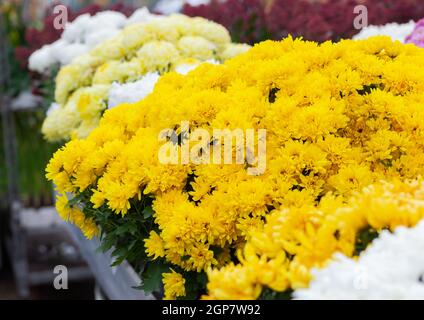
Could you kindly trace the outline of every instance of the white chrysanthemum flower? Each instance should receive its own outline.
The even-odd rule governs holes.
[[[51,45],[47,45],[42,48],[34,52],[29,58],[29,69],[41,73],[48,69],[50,66],[51,61],[54,59],[51,54],[53,53],[50,49]]]
[[[159,72],[149,72],[140,79],[136,81],[122,84],[115,82],[112,85],[109,92],[108,109],[112,108],[123,103],[134,103],[143,99],[154,90],[155,85],[160,78]],[[203,62],[196,60],[185,61],[177,65],[174,69],[174,71],[180,74],[185,75],[196,68],[202,63],[219,64],[219,62],[215,60],[210,60]]]
[[[93,32],[87,33],[84,37],[84,43],[91,48],[96,46],[106,40],[108,40],[114,37],[118,34],[120,30],[113,28],[110,27],[106,28],[101,28]]]
[[[24,90],[19,93],[16,97],[12,99],[10,105],[11,109],[16,110],[22,110],[35,108],[35,107],[39,106],[43,99],[39,96],[34,94],[28,89],[29,90]]]
[[[49,69],[58,64],[64,66],[70,63],[79,56],[88,52],[103,42],[113,38],[126,26],[136,23],[148,22],[157,19],[157,15],[150,14],[147,8],[142,8],[135,11],[131,17],[127,18],[122,13],[113,11],[103,11],[91,16],[87,13],[79,16],[72,22],[66,24],[64,32],[62,34],[61,38],[51,44],[44,46],[32,54],[29,59],[29,69],[40,73],[44,73]],[[103,51],[106,58],[116,58],[121,56],[123,45],[112,42],[108,50]]]
[[[72,22],[66,24],[63,32],[61,38],[66,41],[70,43],[75,42],[79,42],[82,38],[91,18],[90,14],[86,13],[79,16]]]
[[[163,14],[168,15],[172,13],[176,13],[181,11],[185,3],[189,4],[193,6],[197,6],[210,3],[210,0],[161,0],[156,4],[155,9],[155,11]]]
[[[118,30],[122,29],[125,25],[127,19],[124,14],[114,11],[102,11],[93,16],[86,14],[79,16],[72,22],[66,24],[65,29],[61,38],[70,43],[79,42],[85,42],[86,37],[91,33],[96,32],[102,29],[113,29]]]
[[[73,43],[64,47],[60,50],[56,51],[55,55],[57,59],[61,65],[66,65],[70,63],[76,58],[81,55],[87,52],[89,48],[87,45],[80,43]]]
[[[133,12],[133,14],[128,18],[126,22],[126,26],[138,23],[147,22],[160,18],[160,16],[159,15],[151,14],[147,8],[143,7],[144,8],[140,8]]]
[[[115,11],[102,11],[91,17],[87,24],[85,32],[92,32],[102,28],[108,28],[121,29],[126,25],[127,17],[123,13]]]
[[[295,291],[294,297],[298,299],[424,299],[424,220],[413,228],[398,227],[393,234],[388,231],[382,231],[381,235],[363,252],[356,261],[341,254],[336,254],[332,262],[322,269],[316,269],[312,271],[313,279],[308,288]]]
[[[165,15],[170,15],[168,14],[176,13],[181,11],[184,5],[185,0],[160,0],[155,6],[155,11]]]
[[[404,43],[406,38],[413,30],[415,26],[415,21],[411,21],[408,23],[403,24],[391,23],[381,26],[377,26],[371,25],[361,30],[362,31],[353,37],[354,40],[366,39],[371,37],[376,36],[382,35],[389,36],[395,41],[397,40]]]
[[[139,101],[143,99],[149,94],[153,91],[155,85],[160,77],[159,73],[155,72],[150,72],[137,81],[123,84],[113,83],[110,89],[109,93],[108,108],[112,108],[120,104],[125,103],[133,103]]]

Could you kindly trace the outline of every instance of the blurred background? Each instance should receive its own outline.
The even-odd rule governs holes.
[[[59,39],[63,30],[53,28],[54,7],[59,4],[67,5],[69,22],[86,13],[92,15],[105,10],[115,10],[129,16],[138,8],[145,6],[151,11],[160,14],[179,12],[192,16],[202,16],[222,24],[229,29],[234,41],[252,44],[268,39],[281,39],[289,34],[320,42],[328,40],[338,41],[343,38],[350,38],[360,31],[353,27],[354,5],[363,4],[368,8],[369,24],[382,25],[393,22],[404,23],[424,17],[424,0],[206,0],[139,0],[117,1],[101,0],[95,1],[73,0],[62,1],[42,0],[0,0],[0,106],[2,119],[0,128],[0,299],[73,299],[129,298],[119,285],[112,285],[113,279],[119,282],[132,281],[133,274],[124,268],[110,270],[107,256],[93,261],[97,243],[84,242],[57,217],[54,207],[54,195],[52,185],[44,178],[44,169],[52,153],[61,146],[45,142],[40,131],[47,109],[53,101],[54,81],[58,68],[49,70],[46,75],[28,70],[28,57],[36,50]],[[55,276],[53,270],[56,265],[67,265],[69,273],[69,290],[55,290],[52,284]]]
[[[61,145],[46,142],[41,135],[41,127],[47,109],[53,100],[54,86],[54,77],[58,70],[50,70],[48,74],[39,74],[28,70],[28,57],[36,50],[59,39],[62,31],[53,27],[53,9],[55,5],[62,4],[68,6],[68,20],[72,21],[81,14],[88,13],[92,15],[105,10],[112,10],[121,12],[128,16],[137,8],[145,6],[152,7],[154,1],[143,0],[123,1],[91,1],[9,0],[1,0],[0,5],[0,105],[2,118],[0,128],[0,299],[93,299],[95,290],[92,272],[81,255],[78,245],[62,221],[58,218],[54,209],[54,201],[53,186],[44,178],[45,166],[53,153]],[[55,290],[52,284],[55,276],[53,270],[56,265],[67,265],[69,274],[68,290]]]

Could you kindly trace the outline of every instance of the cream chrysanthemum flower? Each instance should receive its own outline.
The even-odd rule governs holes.
[[[70,102],[81,88],[88,88],[98,85],[106,85],[110,88],[113,83],[122,84],[139,81],[145,74],[157,72],[161,74],[174,70],[181,60],[192,58],[200,61],[213,60],[221,62],[234,55],[237,50],[229,52],[230,36],[225,28],[213,22],[200,18],[191,18],[179,14],[166,17],[156,18],[146,23],[134,24],[129,26],[112,38],[96,46],[92,51],[77,58],[69,65],[61,69],[57,77],[55,95],[56,101],[60,106],[59,110],[47,116],[46,123],[43,128],[43,133],[49,141],[68,140],[72,137],[85,137],[91,130],[95,128],[108,102],[95,96],[89,100],[100,102],[96,105],[90,104],[92,119],[80,115],[81,121],[59,122],[48,117],[72,114],[80,110],[74,111],[75,102]],[[107,100],[107,94],[102,96]]]
[[[185,56],[192,58],[203,60],[213,59],[217,49],[215,44],[204,38],[196,36],[185,36],[180,39],[178,43],[178,47]]]

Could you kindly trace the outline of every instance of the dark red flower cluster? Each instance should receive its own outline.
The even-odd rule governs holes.
[[[41,28],[26,28],[25,35],[26,46],[22,46],[15,48],[15,57],[23,69],[27,67],[29,57],[32,53],[46,44],[49,44],[59,39],[63,31],[54,27],[55,14],[53,12],[54,7],[59,3],[50,5],[46,10]],[[89,5],[80,10],[75,11],[68,7],[68,20],[71,22],[81,15],[87,13],[93,15],[101,11],[108,10],[118,11],[128,16],[132,14],[135,9],[134,7],[125,5],[121,3],[117,3],[107,7],[104,7],[94,4]]]
[[[183,13],[192,16],[201,16],[214,21],[223,25],[229,29],[234,40],[238,42],[251,42],[251,39],[260,39],[267,36],[265,33],[266,18],[265,9],[260,0],[245,0],[241,1],[237,0],[229,0],[224,3],[219,0],[213,0],[207,5],[194,6],[185,5],[183,9]]]
[[[280,39],[290,34],[296,37],[301,36],[306,39],[315,41],[338,40],[351,37],[359,31],[354,28],[353,22],[356,16],[353,9],[360,4],[365,5],[368,10],[368,24],[380,25],[392,22],[404,23],[412,19],[417,21],[424,16],[424,1],[420,0],[294,0],[212,0],[210,4],[194,7],[186,4],[182,12],[191,16],[201,16],[215,21],[222,24],[228,28],[233,36],[234,41],[254,43],[267,39]]]

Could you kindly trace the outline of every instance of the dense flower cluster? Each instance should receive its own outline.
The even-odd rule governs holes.
[[[406,38],[406,43],[412,43],[420,47],[424,47],[424,19],[421,19],[421,20],[417,22],[414,29],[410,35]]]
[[[56,208],[59,216],[65,221],[72,223],[79,227],[85,236],[90,239],[99,234],[99,231],[93,219],[89,218],[86,218],[82,210],[77,206],[69,205],[68,196],[64,195],[57,198],[56,204]]]
[[[158,1],[157,1],[154,7],[154,11],[166,15],[174,13],[181,12],[185,4],[189,4],[191,6],[197,6],[210,3],[210,0],[160,0]]]
[[[20,63],[23,68],[27,68],[29,56],[45,45],[50,44],[58,40],[62,36],[63,29],[53,27],[56,16],[53,11],[56,4],[54,4],[46,8],[41,27],[28,27],[25,31],[25,37],[26,43],[17,47],[15,50],[15,54],[16,58]],[[82,15],[94,15],[105,10],[108,10],[121,13],[127,16],[131,15],[135,11],[133,7],[125,5],[121,3],[117,3],[109,6],[104,7],[94,4],[89,5],[79,10],[73,10],[67,6],[68,20],[70,23]]]
[[[221,269],[209,272],[208,299],[257,299],[265,287],[278,292],[307,287],[311,277],[311,268],[324,268],[313,274],[319,277],[312,284],[311,289],[301,289],[294,293],[297,298],[349,298],[361,296],[360,278],[356,284],[354,279],[361,276],[354,268],[355,262],[351,260],[336,262],[325,268],[327,263],[337,251],[349,257],[356,255],[359,235],[361,231],[370,229],[378,232],[384,229],[394,230],[398,226],[412,227],[424,218],[424,182],[413,180],[403,183],[397,181],[390,183],[383,183],[370,186],[344,204],[343,200],[330,194],[323,197],[318,206],[313,206],[309,203],[297,203],[293,206],[274,212],[267,216],[267,222],[263,228],[253,232],[239,257],[240,264],[227,266]],[[390,250],[383,251],[388,235],[383,233],[382,238],[377,240],[375,244],[361,256],[357,264],[374,268],[361,271],[370,273],[370,290],[378,295],[377,284],[385,283],[391,295],[396,295],[395,280],[392,276],[395,272],[398,278],[412,277],[419,271],[423,271],[422,257],[421,263],[408,269],[418,269],[413,273],[402,272],[392,264],[401,254],[410,257],[415,255],[415,259],[398,260],[398,264],[409,264],[418,259],[418,253],[424,244],[422,238],[411,251],[407,252],[395,246]],[[383,262],[389,270],[384,278],[382,268]],[[347,271],[345,275],[335,272],[337,268]],[[417,238],[417,233],[421,227],[410,237],[409,241]],[[416,285],[423,287],[418,282],[419,274],[415,280]],[[327,281],[330,272],[334,281]],[[381,264],[376,269],[376,258]],[[424,293],[422,287],[418,292]],[[386,245],[392,245],[393,240]],[[406,290],[412,289],[407,285]],[[368,291],[362,290],[363,295]]]
[[[422,279],[424,272],[424,220],[415,227],[409,229],[404,227],[397,228],[394,233],[384,230],[365,252],[363,252],[357,260],[339,254],[335,256],[333,261],[325,269],[312,270],[313,279],[310,284],[309,288],[299,290],[294,293],[294,297],[300,299],[392,299],[396,300],[403,299],[424,299],[424,287]],[[417,199],[407,199],[412,208],[422,207],[422,196]]]
[[[156,18],[150,22],[130,25],[113,38],[100,44],[88,53],[78,57],[70,64],[61,69],[56,80],[55,98],[59,108],[52,109],[45,121],[43,127],[43,133],[49,141],[68,140],[73,136],[84,137],[97,126],[100,118],[107,105],[109,89],[113,83],[125,83],[139,80],[145,73],[154,72],[162,74],[175,69],[182,64],[193,63],[212,59],[222,61],[247,50],[248,46],[231,43],[229,33],[224,27],[201,18],[191,18],[181,15],[172,15],[168,17]]]
[[[98,222],[118,216],[116,221],[132,221],[137,226],[136,230],[147,230],[145,249],[151,263],[164,262],[185,277],[191,272],[203,272],[212,267],[224,267],[223,271],[210,273],[210,297],[231,297],[232,284],[244,284],[241,297],[258,297],[264,284],[278,291],[304,286],[309,279],[308,268],[324,262],[337,250],[351,255],[356,232],[368,223],[376,228],[416,223],[421,215],[397,215],[397,210],[387,211],[381,217],[377,211],[351,209],[337,210],[352,193],[383,179],[413,179],[424,172],[424,51],[413,45],[403,45],[386,37],[376,37],[367,40],[317,44],[289,38],[280,42],[266,41],[222,65],[204,64],[184,76],[173,72],[162,76],[152,93],[140,102],[121,105],[105,112],[99,126],[85,139],[71,141],[52,158],[47,168],[47,177],[55,183],[60,194],[73,193],[75,197],[70,206],[80,206],[86,215]],[[221,137],[214,136],[213,129],[266,129],[266,171],[261,175],[248,175],[248,164],[209,164],[200,162],[175,165],[161,163],[157,157],[163,146],[172,152],[178,152],[196,142],[196,137],[189,134],[199,127],[210,132],[211,140],[200,148],[206,151],[209,146],[220,147],[223,143]],[[260,283],[252,282],[246,269],[251,263],[261,266],[264,273]],[[178,143],[157,139],[166,128],[175,129],[178,135]],[[239,258],[244,264],[226,267],[229,262],[236,261],[235,251],[243,247],[247,239],[248,244]],[[376,188],[376,194],[383,196],[387,187]],[[190,130],[181,126],[181,121],[190,121]],[[282,231],[274,234],[273,224],[280,226]],[[272,260],[258,257],[254,252],[263,253]],[[291,271],[290,276],[285,272],[272,273],[274,269]],[[193,150],[199,156],[208,153]],[[324,196],[331,191],[336,197]],[[360,199],[373,199],[372,194]],[[220,285],[229,286],[230,293]]]
[[[221,24],[225,26],[229,31],[234,41],[243,42],[253,44],[268,38],[266,24],[265,14],[265,9],[261,0],[244,0],[240,1],[236,0],[220,1],[213,0],[208,4],[195,6],[188,4],[184,5],[182,12],[190,16],[201,16]]]
[[[391,23],[380,26],[371,25],[367,27],[362,29],[359,33],[352,37],[356,40],[365,39],[376,36],[388,36],[395,40],[405,43],[407,38],[415,28],[415,21],[411,21],[408,23],[403,24]]]
[[[102,42],[112,38],[118,34],[122,28],[132,24],[151,21],[158,16],[150,14],[146,7],[137,10],[128,18],[122,13],[115,11],[102,11],[92,16],[88,13],[80,15],[72,22],[66,24],[65,29],[60,38],[56,41],[45,45],[41,48],[33,53],[29,58],[29,69],[41,73],[45,72],[53,67],[66,65],[70,63],[77,57],[86,53]]]
[[[330,40],[339,40],[343,38],[350,38],[359,31],[354,28],[353,22],[355,17],[354,8],[357,4],[365,5],[368,9],[368,22],[372,25],[382,25],[391,22],[404,23],[410,20],[417,20],[424,16],[424,3],[419,0],[350,0],[328,1],[292,0],[228,0],[224,1],[212,0],[209,4],[197,6],[185,5],[183,13],[193,16],[201,16],[219,23],[227,27],[235,40],[250,43],[255,43],[267,39],[279,40],[290,34],[297,37],[301,36],[308,40],[321,41]]]
[[[159,80],[160,76],[158,72],[149,72],[138,80],[133,82],[119,84],[121,83],[113,82],[109,91],[108,108],[112,108],[123,103],[133,103],[143,99],[145,97],[152,92],[157,81]]]
[[[160,74],[157,72],[149,72],[138,80],[134,82],[124,83],[123,84],[117,83],[113,83],[109,91],[108,108],[111,108],[123,103],[132,103],[137,102],[143,99],[152,92],[156,84],[160,77]],[[182,62],[176,66],[174,71],[180,74],[186,74],[190,71],[195,69],[200,63],[196,60],[187,60],[189,61]],[[207,60],[206,63],[210,63],[217,64],[218,62],[214,60]]]
[[[169,300],[174,300],[178,297],[182,297],[185,296],[185,280],[182,275],[172,270],[172,272],[168,273],[163,273],[163,276],[164,290],[166,294],[164,298],[164,299]]]

